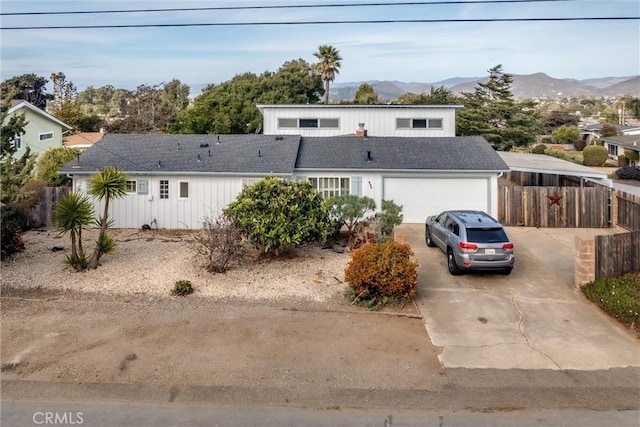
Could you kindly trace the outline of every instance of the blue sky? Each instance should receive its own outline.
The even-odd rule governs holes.
[[[499,63],[510,74],[548,73],[553,78],[585,78],[640,75],[640,20],[623,21],[353,24],[248,26],[224,26],[169,28],[23,30],[0,30],[1,60],[1,79],[31,72],[49,78],[51,73],[62,71],[80,90],[87,86],[111,85],[131,89],[141,84],[153,85],[176,78],[193,87],[225,81],[242,72],[276,71],[285,61],[301,58],[313,63],[313,54],[320,44],[331,44],[339,50],[344,60],[336,83],[370,80],[389,80],[433,82],[453,77],[484,77],[488,69]],[[407,19],[547,18],[572,17],[640,17],[640,0],[576,0],[534,3],[432,5],[244,10],[75,15],[1,16],[1,27],[125,24],[193,23]],[[369,0],[261,0],[159,1],[155,0],[67,1],[2,0],[2,13],[51,11],[116,10],[235,6],[346,4],[373,3]]]

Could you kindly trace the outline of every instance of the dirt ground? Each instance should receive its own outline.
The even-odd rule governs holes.
[[[105,258],[98,270],[76,273],[64,267],[65,250],[53,251],[54,247],[69,245],[66,239],[49,230],[36,230],[25,235],[27,250],[2,263],[1,312],[1,380],[45,383],[106,384],[259,388],[298,390],[316,394],[338,389],[426,389],[441,369],[437,357],[438,349],[431,345],[422,319],[415,304],[409,303],[376,312],[352,305],[344,297],[343,272],[350,255],[318,248],[304,248],[299,255],[272,262],[258,261],[236,268],[225,275],[211,275],[198,266],[186,237],[161,233],[143,234],[133,231],[114,231],[118,244],[118,252]],[[169,296],[173,281],[183,278],[193,281],[196,292],[186,297]],[[87,246],[94,236],[87,234]]]

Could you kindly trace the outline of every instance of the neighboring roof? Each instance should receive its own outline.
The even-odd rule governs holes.
[[[458,110],[463,108],[463,105],[430,105],[398,104],[378,104],[374,105],[366,104],[258,104],[257,108],[262,112],[265,108],[274,109],[284,108],[289,109],[293,108],[298,109],[367,109],[424,109],[426,108],[433,109],[452,108]]]
[[[29,101],[22,100],[22,101],[13,106],[8,110],[7,114],[11,114],[22,108],[26,108],[32,111],[37,114],[41,115],[46,118],[69,130],[73,127],[61,121],[52,115],[41,109],[28,102]]]
[[[640,135],[624,135],[622,136],[602,137],[601,139],[606,142],[612,144],[629,149],[637,151],[640,151]]]
[[[244,174],[292,174],[300,142],[300,136],[272,136],[251,134],[243,135],[205,135],[107,134],[98,142],[90,147],[76,159],[64,166],[60,172],[78,174],[91,173],[109,166],[114,166],[125,172],[132,173],[161,174],[193,173]]]
[[[341,170],[354,170],[397,171],[401,170],[458,171],[508,171],[508,167],[485,139],[479,136],[471,137],[371,137],[365,138],[343,137],[303,137],[295,169],[318,170],[322,169]],[[367,159],[370,151],[371,161]]]
[[[498,154],[506,163],[512,171],[517,171],[541,173],[557,175],[572,176],[586,178],[607,179],[607,174],[588,167],[564,160],[542,154],[521,153],[509,152],[498,152]]]
[[[609,124],[621,132],[626,132],[640,129],[640,126],[636,125],[627,125],[613,124]],[[596,124],[591,124],[587,126],[580,128],[580,130],[585,131],[594,131],[598,132],[602,129],[603,125],[601,122]]]
[[[102,132],[82,132],[74,134],[65,136],[63,139],[63,145],[70,147],[87,147],[92,145],[102,139],[105,134]]]

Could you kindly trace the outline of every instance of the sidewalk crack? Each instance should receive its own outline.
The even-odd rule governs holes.
[[[514,308],[519,317],[518,325],[517,328],[519,333],[521,334],[525,341],[526,345],[532,349],[545,357],[555,365],[558,369],[562,369],[551,356],[537,348],[530,343],[529,339],[523,330],[523,324],[525,319],[524,315],[519,308],[516,302],[515,297],[512,297],[511,300]]]

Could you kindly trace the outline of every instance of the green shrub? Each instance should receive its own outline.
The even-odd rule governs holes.
[[[382,209],[378,216],[381,223],[381,230],[383,234],[387,235],[391,235],[394,227],[401,224],[403,219],[402,210],[402,206],[397,205],[394,201],[390,200],[382,200]]]
[[[172,295],[181,296],[185,296],[190,294],[193,293],[193,288],[191,282],[187,280],[178,280],[180,281],[176,281],[172,290]]]
[[[614,172],[614,176],[619,179],[640,180],[640,167],[626,166],[628,167],[623,167],[619,169]]]
[[[407,244],[399,243],[391,240],[381,243],[375,243],[371,242],[352,252],[352,258],[345,270],[345,280],[354,291],[356,298],[362,301],[368,301],[374,298],[378,300],[385,297],[391,299],[409,299],[414,298],[417,292],[417,263],[411,260],[413,253]]]
[[[542,137],[540,141],[542,144],[543,145],[547,145],[552,144],[552,138],[548,136],[544,136],[546,137]]]
[[[600,306],[605,311],[622,323],[637,331],[640,330],[640,274],[630,274],[623,277],[603,277],[587,284],[583,289],[585,296]]]
[[[626,149],[624,151],[624,156],[631,161],[636,161],[640,160],[640,153],[637,151]]]
[[[356,223],[362,220],[367,212],[376,210],[376,205],[374,200],[366,196],[348,195],[342,195],[332,198],[332,205],[331,216],[338,222],[345,225],[351,234]]]
[[[548,148],[544,150],[544,154],[550,156],[558,158],[563,159],[565,158],[565,154],[564,150],[557,148]]]
[[[268,253],[274,253],[277,257],[284,248],[310,242],[326,242],[335,231],[335,224],[330,217],[330,206],[312,187],[309,181],[297,181],[289,182],[276,177],[270,176],[253,185],[245,187],[234,201],[223,210],[223,214],[232,220],[242,231],[250,241],[256,245],[261,252]]]
[[[605,164],[608,158],[608,153],[607,149],[602,146],[594,145],[586,147],[583,151],[584,165],[589,166],[601,166]]]
[[[625,167],[629,166],[630,162],[629,158],[624,155],[619,155],[617,159],[618,168],[619,167]]]
[[[573,125],[563,125],[553,130],[551,139],[554,144],[575,144],[575,142],[581,140],[579,130],[577,126]]]
[[[536,154],[544,154],[545,150],[547,149],[547,145],[543,144],[538,144],[531,149],[531,153]]]
[[[584,140],[580,139],[574,141],[573,144],[575,150],[579,152],[583,151],[586,146],[586,142]]]

